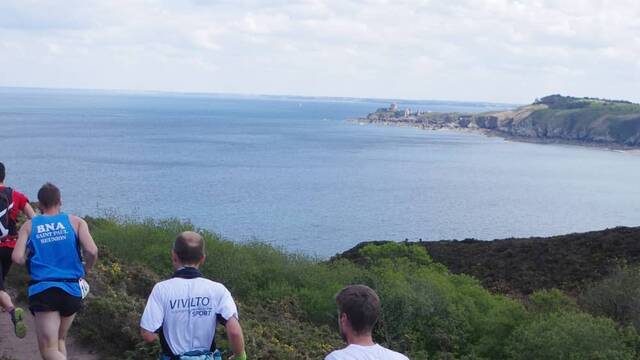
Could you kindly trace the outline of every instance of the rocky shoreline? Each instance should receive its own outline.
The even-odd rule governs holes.
[[[627,153],[636,153],[640,154],[640,146],[630,146],[611,143],[607,143],[578,140],[570,140],[554,138],[534,138],[514,135],[500,131],[478,128],[442,127],[435,127],[411,125],[400,122],[386,121],[382,122],[362,121],[366,119],[358,118],[360,119],[350,119],[347,121],[360,125],[364,125],[387,126],[415,128],[427,131],[450,131],[475,134],[483,135],[489,137],[494,137],[501,138],[507,141],[546,145],[555,145],[574,146],[591,148],[603,150],[615,151],[619,151]]]
[[[356,123],[419,128],[426,130],[448,130],[469,132],[498,137],[513,141],[543,144],[553,144],[586,146],[618,151],[640,150],[640,105],[626,102],[584,98],[572,98],[553,95],[538,100],[533,104],[506,111],[482,113],[449,113],[413,112],[409,109],[399,109],[394,103],[388,108],[381,108],[363,118],[351,120]]]

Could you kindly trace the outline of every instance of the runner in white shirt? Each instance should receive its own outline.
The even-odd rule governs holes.
[[[173,278],[157,283],[151,292],[140,323],[143,339],[148,342],[152,342],[159,338],[162,349],[162,360],[178,360],[182,358],[207,360],[214,359],[216,323],[222,323],[226,328],[229,342],[234,354],[238,354],[233,359],[246,360],[242,330],[238,318],[238,310],[230,293],[222,284],[203,278],[198,268],[205,260],[203,237],[194,232],[185,232],[178,235],[175,241],[172,256],[175,272]]]
[[[324,360],[409,360],[406,356],[383,347],[374,342],[372,336],[372,331],[380,315],[381,308],[379,298],[374,290],[364,285],[351,285],[341,290],[336,297],[339,313],[339,326],[341,335],[348,345],[346,348],[334,351],[327,356]]]

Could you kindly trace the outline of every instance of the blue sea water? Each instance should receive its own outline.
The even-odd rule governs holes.
[[[475,238],[488,239],[516,236],[542,236],[599,229],[621,225],[640,226],[640,155],[574,146],[524,144],[468,133],[361,125],[346,121],[389,104],[378,100],[313,99],[277,97],[45,90],[0,88],[0,160],[8,166],[8,182],[35,200],[38,187],[47,180],[59,185],[63,193],[64,208],[71,213],[97,215],[109,212],[140,217],[190,219],[195,225],[217,232],[234,241],[260,240],[294,251],[325,257],[343,251],[362,241],[386,239],[426,240]],[[428,102],[403,102],[399,105],[427,111],[481,111],[501,108],[492,104]]]

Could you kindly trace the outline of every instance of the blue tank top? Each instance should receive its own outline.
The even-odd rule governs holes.
[[[28,295],[32,296],[52,287],[60,288],[73,296],[81,297],[81,291],[77,280],[84,276],[84,268],[82,264],[78,239],[67,214],[62,213],[51,216],[39,215],[33,218],[31,232],[27,245],[29,254],[28,269],[34,284],[29,286]]]

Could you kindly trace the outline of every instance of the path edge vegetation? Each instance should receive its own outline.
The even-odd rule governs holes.
[[[74,325],[73,335],[96,349],[104,359],[153,359],[159,351],[158,345],[144,344],[139,336],[138,322],[147,297],[154,283],[171,275],[170,249],[175,235],[184,230],[200,230],[206,241],[207,261],[202,270],[206,276],[227,286],[238,302],[241,322],[245,331],[249,356],[258,359],[318,359],[335,349],[344,346],[338,334],[334,296],[343,286],[355,283],[367,284],[379,292],[383,305],[383,314],[374,334],[377,341],[414,359],[530,359],[542,356],[547,359],[637,359],[640,352],[640,315],[638,299],[628,287],[633,283],[640,290],[640,271],[631,265],[620,265],[614,273],[619,278],[592,283],[576,296],[557,289],[538,289],[525,297],[517,298],[490,291],[476,278],[463,274],[454,274],[445,266],[433,260],[424,245],[407,243],[388,243],[358,247],[358,261],[335,257],[328,261],[288,252],[260,242],[234,243],[210,232],[197,229],[188,222],[176,220],[132,220],[111,216],[102,218],[86,218],[101,252],[101,260],[89,278],[92,291]],[[14,269],[10,283],[20,291],[19,297],[24,303],[27,277],[23,270]],[[618,299],[627,301],[625,314],[613,313],[601,299],[617,293]],[[219,326],[218,343],[225,350],[224,329]],[[619,295],[622,287],[627,289],[627,297]],[[542,343],[547,352],[539,353]]]

